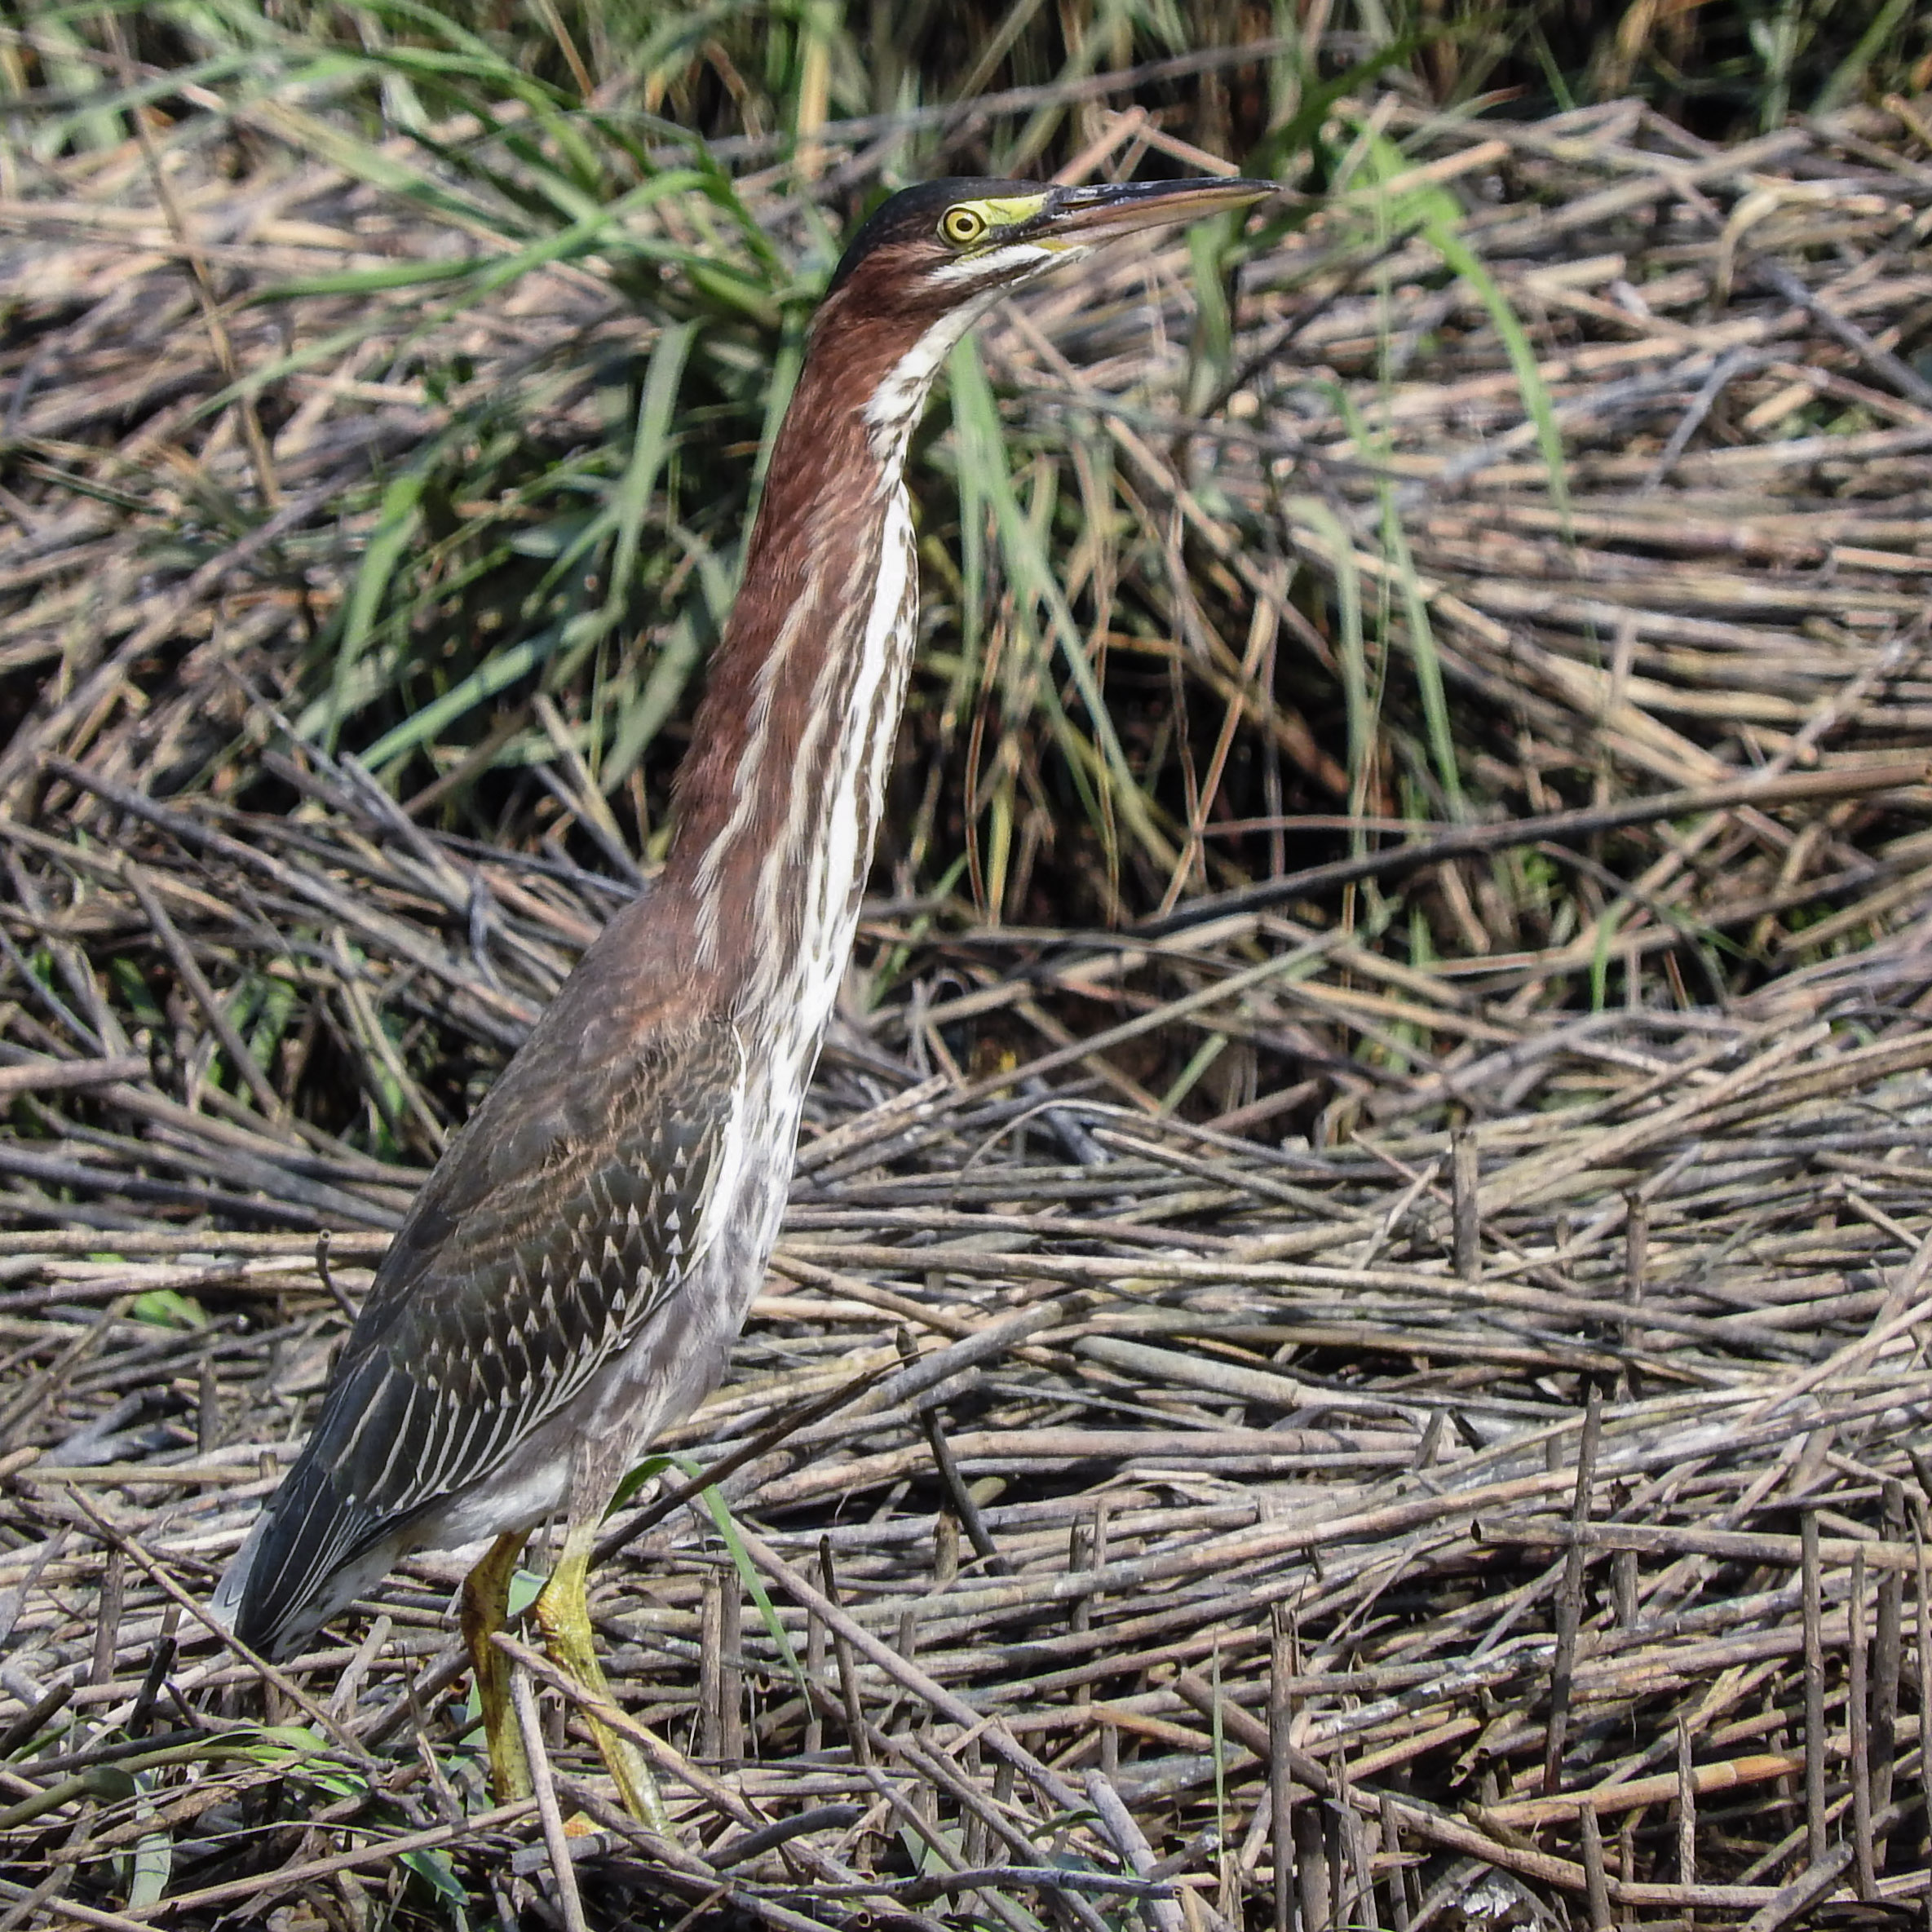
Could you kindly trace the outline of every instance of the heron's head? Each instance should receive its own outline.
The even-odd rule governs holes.
[[[872,299],[941,312],[1010,289],[1051,267],[1077,259],[1101,242],[1144,228],[1186,222],[1253,201],[1273,190],[1272,183],[1215,179],[1064,187],[990,179],[943,179],[907,188],[886,201],[860,228],[842,256],[827,294],[851,288]]]
[[[1102,243],[1139,230],[1187,222],[1252,202],[1274,191],[1274,184],[1257,180],[1210,179],[1070,187],[966,177],[935,180],[905,189],[886,201],[859,229],[839,263],[818,318],[814,351],[821,356],[847,351],[872,393],[864,413],[876,431],[898,439],[922,402],[934,374],[966,329],[1001,294],[1050,268],[1077,260]]]

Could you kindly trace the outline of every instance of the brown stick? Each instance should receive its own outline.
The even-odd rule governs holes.
[[[1568,1719],[1578,1633],[1581,1619],[1585,1545],[1581,1534],[1570,1542],[1557,1603],[1556,1644],[1550,1673],[1550,1704],[1542,1775],[1543,1795],[1554,1796],[1561,1784],[1563,1753]],[[1587,1527],[1602,1417],[1600,1390],[1591,1386],[1579,1450],[1571,1523],[1579,1532]]]
[[[1352,856],[1218,894],[1204,895],[1165,917],[1141,922],[1127,930],[1132,937],[1155,938],[1238,913],[1255,911],[1367,878],[1390,878],[1451,860],[1492,853],[1550,840],[1583,839],[1609,830],[1741,807],[1764,807],[1804,801],[1858,796],[1923,783],[1929,771],[1922,761],[1848,769],[1829,769],[1765,778],[1751,777],[1604,806],[1527,817],[1497,825],[1460,828],[1387,851]]]
[[[1856,1880],[1859,1898],[1869,1901],[1877,1897],[1877,1880],[1872,1845],[1872,1769],[1868,1752],[1868,1656],[1865,1625],[1866,1566],[1863,1551],[1855,1551],[1848,1602],[1849,1667],[1847,1682],[1847,1744],[1854,1824]]]
[[[1593,1547],[1677,1554],[1702,1554],[1795,1568],[1803,1561],[1801,1538],[1767,1533],[1700,1529],[1687,1526],[1595,1523],[1581,1527],[1554,1519],[1539,1523],[1516,1524],[1484,1519],[1474,1525],[1477,1541],[1500,1545],[1563,1546],[1576,1538]],[[1849,1563],[1855,1553],[1862,1553],[1871,1567],[1910,1572],[1916,1559],[1912,1545],[1837,1537],[1818,1539],[1821,1558],[1833,1563]]]
[[[1814,1872],[1824,1863],[1828,1850],[1825,1793],[1826,1732],[1825,1729],[1822,1612],[1822,1572],[1819,1529],[1815,1510],[1806,1510],[1802,1519],[1802,1559],[1806,1760],[1805,1783],[1807,1861]]]
[[[24,1094],[94,1088],[125,1081],[146,1079],[152,1069],[146,1055],[130,1054],[71,1061],[36,1059],[0,1068],[0,1105]]]

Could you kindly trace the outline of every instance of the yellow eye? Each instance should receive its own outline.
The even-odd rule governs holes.
[[[956,247],[967,246],[981,239],[987,232],[988,225],[984,216],[971,206],[961,205],[949,210],[941,217],[939,232],[944,241]]]

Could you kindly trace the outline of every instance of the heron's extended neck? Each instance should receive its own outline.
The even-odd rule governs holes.
[[[719,976],[733,997],[797,997],[798,974],[838,976],[867,869],[913,642],[917,577],[901,474],[905,441],[939,363],[970,318],[904,342],[810,353],[776,444],[737,597],[712,666],[677,789],[678,825],[661,889],[687,899],[701,968]]]

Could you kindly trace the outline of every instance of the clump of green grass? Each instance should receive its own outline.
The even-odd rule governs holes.
[[[1628,88],[1720,133],[1761,126],[1778,101],[1811,108],[1912,82],[1924,55],[1903,15],[1886,34],[1823,0],[1784,7],[1771,29],[1743,7],[1634,8],[1592,38],[1562,8],[1337,5],[1324,31],[1264,33],[1232,6],[1189,11],[1114,0],[1061,8],[608,8],[260,6],[208,0],[197,7],[40,14],[6,43],[34,164],[108,151],[141,115],[164,170],[327,170],[340,180],[331,219],[388,228],[365,259],[325,272],[211,271],[248,353],[192,415],[285,428],[320,382],[365,382],[419,399],[420,426],[332,474],[326,527],[312,519],[276,553],[305,602],[301,652],[282,665],[284,716],[322,756],[355,755],[386,790],[443,829],[528,845],[561,821],[580,860],[661,849],[669,785],[817,295],[851,219],[897,182],[949,167],[1047,171],[1091,144],[1094,72],[1140,63],[1133,98],[1180,144],[1277,174],[1325,198],[1324,237],[1271,291],[1386,286],[1380,262],[1419,241],[1439,285],[1473,290],[1511,375],[1559,519],[1567,516],[1565,444],[1527,323],[1466,237],[1462,193],[1410,173],[1433,128]],[[1209,423],[1228,396],[1279,396],[1295,371],[1240,367],[1245,267],[1306,219],[1306,208],[1247,237],[1204,228],[1189,243],[1185,353],[1158,358],[1144,319],[1094,335],[1105,391],[1082,400],[1085,377],[964,351],[914,455],[930,608],[887,863],[903,895],[966,893],[989,919],[1118,922],[1284,863],[1282,846],[1209,838],[1208,820],[1340,808],[1360,828],[1404,797],[1450,819],[1472,811],[1473,757],[1495,734],[1462,714],[1413,550],[1383,416],[1401,377],[1393,333],[1382,329],[1381,405],[1346,401],[1378,507],[1368,529],[1321,480],[1293,479],[1284,517],[1233,502],[1163,435],[1111,425]],[[122,476],[146,539],[202,561],[273,509],[276,479],[207,463],[193,475]],[[951,110],[959,91],[1021,89],[997,113],[962,124]],[[565,752],[584,773],[583,810],[561,806],[546,769]],[[1284,544],[1298,503],[1328,559],[1312,573]],[[869,115],[862,157],[829,125]]]

